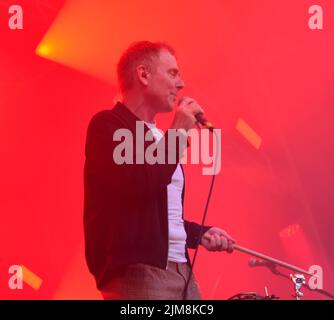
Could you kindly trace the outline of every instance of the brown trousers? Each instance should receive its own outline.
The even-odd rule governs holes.
[[[120,275],[113,278],[101,291],[104,299],[107,300],[113,299],[120,300],[182,300],[185,287],[190,271],[190,267],[185,263],[168,262],[167,270],[160,269],[160,268],[140,263],[133,264],[126,267],[124,271]],[[197,282],[192,274],[188,287],[186,296],[186,300],[200,300],[201,298]]]

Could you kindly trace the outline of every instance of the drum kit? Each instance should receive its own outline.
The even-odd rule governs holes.
[[[250,267],[261,266],[265,266],[269,268],[272,273],[290,280],[292,282],[294,290],[293,294],[291,296],[296,300],[300,300],[304,295],[301,289],[304,289],[317,292],[326,297],[334,300],[334,295],[331,293],[322,289],[308,285],[306,285],[306,280],[305,275],[318,279],[319,275],[295,266],[280,260],[271,257],[258,252],[235,244],[234,249],[250,255],[262,259],[251,258],[248,263]],[[249,292],[239,293],[232,296],[227,300],[275,300],[281,298],[273,294],[269,296],[267,287],[265,287],[265,295],[258,294],[257,292]],[[287,275],[279,271],[276,266],[280,266],[292,270],[297,273]]]

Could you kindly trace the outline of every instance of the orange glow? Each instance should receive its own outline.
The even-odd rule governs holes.
[[[45,44],[42,44],[38,46],[36,50],[36,54],[42,57],[51,57],[52,53],[51,46],[49,46]]]
[[[120,55],[128,46],[132,42],[140,40],[165,41],[175,43],[177,38],[183,36],[176,23],[170,23],[170,19],[176,12],[185,16],[190,3],[189,1],[164,3],[147,0],[140,1],[112,1],[108,0],[86,1],[68,0],[49,29],[40,43],[36,52],[43,57],[104,80],[111,83],[115,83],[115,65]],[[184,39],[186,30],[183,30]],[[161,27],[153,27],[157,25]]]
[[[262,138],[245,122],[241,117],[238,121],[236,128],[245,138],[247,140],[257,149],[259,149],[261,145],[262,141]]]
[[[26,267],[22,265],[22,269],[23,281],[34,289],[37,290],[39,290],[42,284],[43,280],[38,276]]]

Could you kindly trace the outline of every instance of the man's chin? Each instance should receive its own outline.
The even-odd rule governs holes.
[[[173,111],[174,109],[174,105],[167,105],[159,112],[164,113],[168,113]]]

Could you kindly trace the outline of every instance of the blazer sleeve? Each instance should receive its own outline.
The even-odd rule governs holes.
[[[200,244],[200,240],[203,234],[213,226],[203,226],[202,231],[201,229],[201,225],[198,224],[194,222],[192,222],[185,220],[184,223],[185,229],[187,236],[186,244],[188,248],[195,249],[196,249],[199,244]]]

